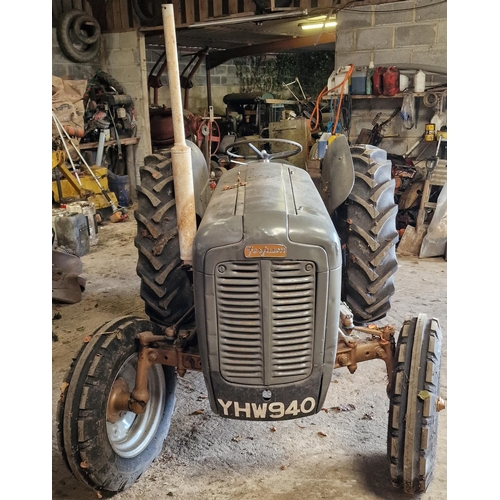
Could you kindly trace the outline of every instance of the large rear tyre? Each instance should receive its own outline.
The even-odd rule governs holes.
[[[387,449],[391,476],[394,486],[404,489],[405,493],[414,494],[426,491],[433,477],[437,453],[438,412],[445,407],[439,396],[442,334],[438,320],[428,318],[425,313],[404,322],[399,336],[396,350],[395,363],[389,397],[390,401]]]
[[[172,165],[170,151],[164,154],[154,154],[146,157],[140,172],[142,184],[137,188],[138,198],[138,207],[134,214],[138,224],[135,245],[139,252],[137,272],[141,279],[140,294],[145,303],[145,311],[152,321],[168,326],[172,325],[184,316],[194,303],[191,279],[182,267],[180,255]]]
[[[148,380],[149,399],[144,413],[140,415],[127,411],[114,414],[110,411],[113,393],[118,390],[132,391],[135,384],[138,351],[137,334],[146,331],[162,335],[160,327],[144,319],[133,317],[122,317],[105,324],[95,332],[90,341],[84,345],[73,362],[63,385],[57,413],[58,417],[58,442],[65,462],[75,477],[94,490],[121,491],[131,486],[143,473],[160,453],[169,429],[175,402],[176,373],[174,368],[155,364],[149,369]]]
[[[395,180],[391,176],[391,162],[387,160],[387,152],[371,145],[360,145],[351,147],[355,176],[355,181],[352,191],[345,203],[339,208],[337,216],[341,227],[339,231],[345,251],[343,299],[351,309],[356,323],[372,322],[384,317],[390,308],[390,300],[395,291],[394,275],[397,270],[396,245],[398,238],[396,227],[397,206],[394,199]]]

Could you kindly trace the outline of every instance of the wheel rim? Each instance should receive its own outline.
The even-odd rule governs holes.
[[[161,365],[154,365],[149,369],[148,380],[148,389],[150,396],[144,413],[139,415],[129,411],[121,412],[119,418],[114,422],[106,422],[107,433],[109,442],[114,451],[123,458],[133,458],[140,454],[149,444],[155,435],[161,420],[166,399],[166,387],[164,375]],[[135,381],[137,361],[137,354],[133,354],[123,364],[115,380],[122,379],[130,389],[135,386]]]

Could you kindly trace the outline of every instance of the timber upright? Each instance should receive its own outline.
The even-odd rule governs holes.
[[[257,147],[259,141],[272,144],[273,140],[235,141],[227,154],[239,163],[221,176],[212,194],[205,157],[195,144],[184,140],[182,112],[175,117],[176,143],[171,150],[146,157],[138,190],[137,226],[138,270],[147,319],[123,316],[101,326],[81,349],[68,371],[58,409],[58,441],[64,460],[74,476],[96,491],[119,492],[133,485],[161,451],[174,409],[176,378],[191,370],[203,371],[212,410],[222,418],[275,421],[315,415],[322,408],[334,369],[345,367],[353,374],[359,362],[377,359],[384,361],[388,377],[389,412],[387,450],[390,474],[394,485],[413,495],[425,491],[432,479],[436,457],[438,413],[444,406],[439,394],[441,332],[438,320],[421,314],[404,322],[396,345],[394,328],[374,324],[389,311],[397,266],[395,248],[397,240],[394,183],[385,151],[366,144],[350,148],[344,135],[335,139],[322,160],[319,192],[309,173],[285,160],[301,151],[299,143],[275,139],[288,145],[290,150],[271,153]],[[178,68],[172,5],[162,5],[168,57],[172,66]],[[169,66],[169,85],[174,103],[179,81]],[[235,152],[242,144],[255,155],[243,157]]]

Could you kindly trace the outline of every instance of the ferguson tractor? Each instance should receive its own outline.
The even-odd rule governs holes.
[[[168,57],[174,117],[175,145],[171,150],[146,157],[138,190],[137,227],[138,271],[147,319],[127,316],[113,320],[99,328],[77,354],[66,377],[58,409],[58,440],[63,457],[72,474],[93,489],[117,492],[132,486],[160,453],[168,432],[174,407],[176,379],[188,370],[202,370],[212,411],[222,418],[277,421],[314,415],[321,410],[334,369],[345,367],[353,374],[359,362],[382,359],[387,369],[389,406],[387,452],[393,484],[408,493],[425,492],[433,476],[436,457],[438,412],[445,406],[439,396],[439,383],[442,334],[438,320],[422,313],[405,321],[396,340],[394,328],[374,324],[389,311],[397,267],[395,246],[398,238],[391,164],[383,150],[369,145],[349,146],[344,136],[337,137],[329,146],[322,161],[319,191],[307,171],[292,165],[285,159],[301,151],[301,145],[287,140],[290,150],[272,153],[274,139],[261,139],[272,152],[258,147],[260,141],[236,141],[227,152],[236,165],[221,176],[215,188],[202,152],[184,137],[181,102],[175,104],[176,56],[175,45]],[[246,158],[235,152],[242,144],[254,154]],[[172,20],[164,11],[165,31]]]

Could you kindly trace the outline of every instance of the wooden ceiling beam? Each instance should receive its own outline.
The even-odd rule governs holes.
[[[262,44],[240,47],[222,51],[210,52],[209,63],[209,69],[213,69],[217,66],[234,58],[267,53],[275,53],[293,49],[309,47],[319,45],[334,43],[336,40],[336,36],[334,32],[323,33],[319,36],[315,35],[286,39]]]

